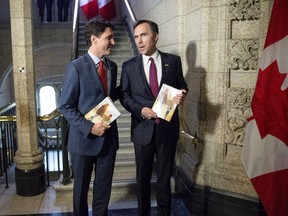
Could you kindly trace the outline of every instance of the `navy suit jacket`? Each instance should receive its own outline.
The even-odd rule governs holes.
[[[103,136],[97,136],[90,133],[93,126],[93,123],[85,119],[84,115],[102,101],[106,96],[99,77],[96,70],[95,64],[87,52],[85,55],[69,63],[67,66],[62,85],[62,90],[59,103],[60,103],[59,110],[69,123],[68,142],[68,150],[71,152],[83,155],[97,155],[100,151],[104,142],[104,139],[109,139],[117,150],[119,146],[117,125],[116,121],[111,123],[111,128],[107,130]],[[106,59],[111,72],[110,92],[109,95],[114,102],[117,98],[116,84],[117,80],[117,67],[116,63]]]
[[[141,111],[143,107],[147,107],[152,108],[155,101],[155,98],[152,93],[146,78],[143,65],[142,55],[139,55],[123,63],[122,68],[120,102],[131,114],[131,139],[134,144],[146,145],[151,141],[154,128],[154,119],[151,120],[145,119],[141,116]],[[162,84],[164,83],[178,89],[185,89],[188,91],[186,83],[183,76],[182,66],[180,57],[172,54],[164,53],[159,51],[162,63],[162,77],[159,88],[160,89]],[[170,122],[162,120],[158,127],[163,135],[163,139],[169,141],[174,142],[179,139],[179,120],[178,112],[177,108]]]

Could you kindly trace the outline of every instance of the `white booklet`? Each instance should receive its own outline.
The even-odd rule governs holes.
[[[176,95],[181,93],[181,90],[175,88],[166,84],[163,84],[153,105],[152,110],[156,113],[158,117],[163,119],[167,121],[170,121],[172,117],[177,106],[177,104],[173,102],[173,99]]]
[[[109,124],[112,122],[121,115],[121,114],[114,104],[110,97],[107,97],[103,100],[96,106],[85,115],[85,118],[88,120],[93,121],[91,122],[96,123],[103,122]]]

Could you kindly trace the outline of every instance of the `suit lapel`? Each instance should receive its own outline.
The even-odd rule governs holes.
[[[138,80],[143,80],[143,84],[147,90],[148,89],[150,91],[151,95],[153,95],[146,77],[144,69],[143,60],[142,55],[138,55],[137,64],[138,70],[135,71],[139,71],[140,75],[140,79]]]
[[[162,67],[162,77],[161,79],[159,89],[162,85],[162,84],[166,82],[167,77],[169,70],[169,59],[166,57],[168,56],[159,51],[161,57]]]
[[[114,77],[113,78],[114,73],[113,72],[114,68],[111,66],[110,61],[109,59],[105,58],[105,60],[107,67],[108,71],[106,71],[106,75],[108,90],[107,88],[108,92],[108,95],[110,95],[111,91],[111,86],[112,80]],[[109,72],[110,69],[110,74]]]
[[[98,87],[102,89],[102,90],[105,95],[104,89],[103,87],[99,76],[94,62],[92,58],[90,57],[88,53],[86,53],[85,56],[85,64],[86,70],[85,70],[87,74],[87,79],[91,79],[95,80],[95,83],[94,88]]]
[[[87,73],[87,74],[90,78],[90,79],[92,78],[100,81],[99,76],[98,78],[96,67],[94,62],[91,57],[90,57],[88,53],[86,53],[84,57],[85,57],[85,65],[84,65],[86,68],[85,73]]]

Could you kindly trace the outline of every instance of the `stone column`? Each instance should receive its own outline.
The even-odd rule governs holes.
[[[14,86],[16,106],[17,125],[18,147],[15,158],[16,166],[15,170],[16,190],[16,194],[23,196],[33,196],[42,193],[46,190],[45,174],[45,170],[43,162],[43,154],[38,145],[37,126],[35,82],[34,74],[33,51],[32,24],[32,0],[10,0],[11,30],[12,53],[13,61],[13,68]]]

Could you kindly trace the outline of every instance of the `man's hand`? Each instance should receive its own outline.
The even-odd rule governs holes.
[[[91,130],[91,132],[93,135],[102,136],[111,126],[105,123],[98,123],[94,124]]]
[[[141,114],[143,118],[148,119],[157,118],[157,114],[151,109],[149,107],[145,107],[141,110]]]
[[[185,89],[181,89],[182,92],[181,93],[176,95],[173,99],[173,102],[177,104],[178,105],[182,104],[184,102],[187,91]]]

